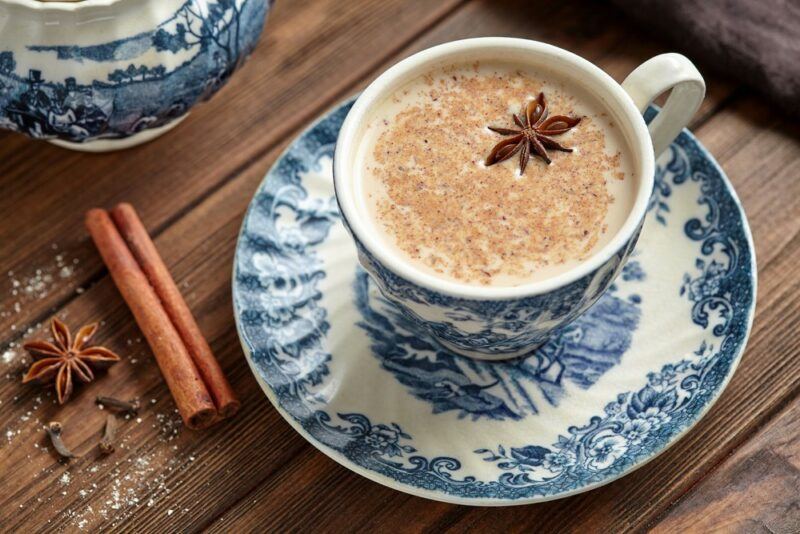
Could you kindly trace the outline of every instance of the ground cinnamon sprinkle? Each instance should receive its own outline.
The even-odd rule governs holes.
[[[464,282],[483,284],[529,280],[536,270],[588,256],[605,231],[606,214],[613,202],[605,178],[625,178],[620,153],[609,154],[605,131],[610,126],[599,116],[585,116],[575,99],[557,86],[544,84],[522,72],[482,71],[479,75],[462,68],[427,77],[423,82],[395,97],[398,101],[421,86],[423,94],[389,120],[383,121],[372,152],[372,162],[366,166],[366,175],[379,185],[367,190],[368,204],[387,234],[406,255],[439,274]],[[523,103],[545,90],[551,114],[583,116],[579,125],[557,139],[576,150],[572,153],[550,151],[551,165],[538,158],[531,159],[524,175],[518,173],[517,158],[487,168],[482,161],[500,138],[486,126],[512,127],[511,113],[518,113]]]

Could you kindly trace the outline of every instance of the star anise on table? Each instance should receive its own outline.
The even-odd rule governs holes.
[[[537,99],[529,101],[522,109],[520,115],[513,114],[513,120],[520,129],[514,129],[489,126],[489,129],[502,135],[513,136],[500,142],[491,151],[485,162],[488,167],[506,160],[520,152],[519,165],[521,174],[525,172],[528,160],[533,154],[540,157],[548,164],[552,163],[546,149],[558,150],[565,152],[573,152],[572,148],[564,147],[549,136],[566,133],[580,122],[580,117],[570,117],[563,115],[557,115],[548,118],[548,105],[543,92],[540,92]]]
[[[23,346],[35,360],[23,378],[23,383],[34,381],[45,383],[55,380],[55,388],[59,404],[65,403],[69,398],[73,390],[73,375],[86,384],[94,379],[93,369],[103,369],[119,361],[121,357],[103,346],[86,346],[97,330],[98,324],[94,323],[81,327],[73,340],[69,327],[55,317],[51,320],[51,330],[54,342],[42,341],[27,342]]]

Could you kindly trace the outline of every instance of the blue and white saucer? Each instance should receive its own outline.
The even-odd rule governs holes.
[[[559,498],[600,486],[624,475],[663,452],[699,420],[721,394],[742,355],[754,316],[756,269],[751,233],[736,194],[717,163],[687,130],[659,160],[652,203],[637,249],[617,281],[593,308],[531,356],[505,362],[483,362],[456,356],[416,333],[358,266],[355,248],[341,221],[333,194],[331,160],[339,128],[353,102],[340,105],[294,141],[269,172],[250,205],[238,242],[234,267],[233,296],[237,326],[249,365],[268,397],[289,423],[316,447],[346,467],[384,485],[427,498],[471,505],[523,504]]]

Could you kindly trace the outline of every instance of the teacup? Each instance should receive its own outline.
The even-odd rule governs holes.
[[[477,38],[446,43],[415,54],[390,68],[369,85],[354,104],[342,126],[337,143],[333,165],[336,196],[344,221],[356,244],[359,260],[386,298],[393,302],[423,332],[432,336],[447,349],[459,354],[480,359],[498,360],[524,355],[546,342],[552,333],[568,324],[589,308],[612,284],[634,248],[643,224],[654,182],[655,157],[664,151],[696,112],[704,97],[705,83],[695,67],[685,56],[670,53],[657,56],[637,67],[621,85],[592,63],[568,51],[540,42],[511,38]],[[489,61],[498,59],[535,67],[544,67],[589,90],[599,97],[623,133],[631,153],[637,187],[633,206],[621,228],[605,246],[573,268],[551,278],[512,287],[475,286],[437,277],[414,266],[390,249],[379,239],[373,222],[360,201],[353,179],[360,134],[372,108],[411,79],[437,66],[468,61]],[[648,127],[641,114],[657,96],[670,90],[670,94],[664,106]]]

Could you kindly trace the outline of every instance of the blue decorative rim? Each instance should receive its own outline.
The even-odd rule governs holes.
[[[361,413],[329,413],[307,401],[330,374],[331,354],[326,351],[324,340],[330,327],[318,283],[327,275],[313,247],[325,241],[332,225],[340,220],[334,199],[312,201],[302,185],[301,175],[316,166],[322,156],[332,156],[338,130],[353,100],[336,107],[300,136],[277,161],[258,190],[246,214],[238,241],[233,276],[233,298],[237,328],[250,365],[270,400],[293,427],[320,450],[352,470],[392,488],[429,498],[463,504],[486,505],[524,504],[564,497],[611,482],[649,461],[672,445],[706,413],[718,398],[737,366],[753,323],[756,286],[756,267],[752,239],[741,205],[719,165],[686,129],[674,143],[670,163],[658,169],[650,208],[657,223],[666,224],[671,193],[690,181],[700,185],[698,204],[705,207],[705,217],[687,220],[683,231],[688,238],[701,244],[695,274],[685,274],[679,294],[692,303],[692,321],[718,338],[718,343],[702,343],[691,356],[664,366],[651,374],[639,390],[623,393],[584,425],[566,428],[555,443],[510,447],[502,444],[473,452],[503,472],[496,480],[483,481],[460,472],[462,461],[449,457],[426,457],[415,449],[413,437],[394,422],[374,422]],[[254,254],[265,252],[277,258],[270,281],[261,280],[249,266]],[[296,226],[288,233],[276,230],[274,210],[287,207],[294,212]]]

